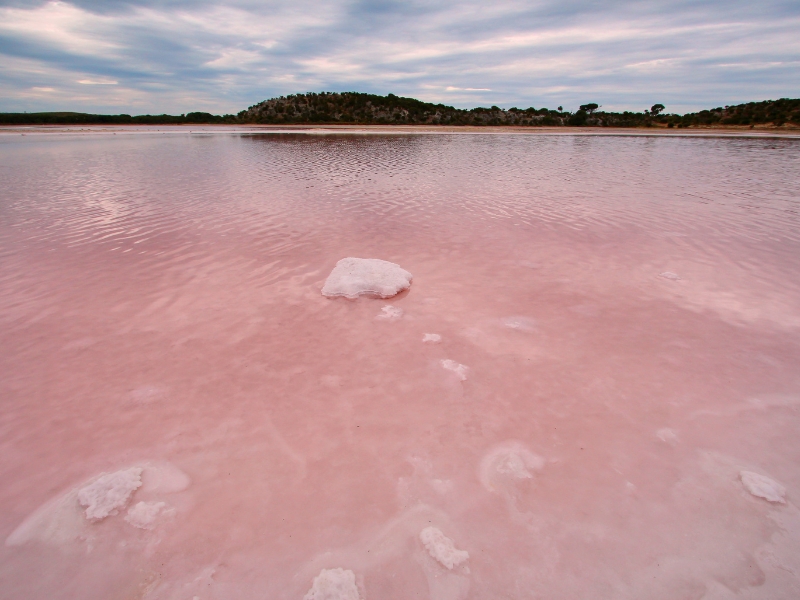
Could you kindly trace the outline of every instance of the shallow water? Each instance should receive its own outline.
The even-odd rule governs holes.
[[[0,537],[2,599],[302,599],[324,568],[353,571],[361,599],[618,598],[642,599],[797,598],[800,592],[800,282],[800,140],[512,135],[50,135],[0,138]],[[325,299],[319,289],[338,260],[350,256],[390,260],[414,274],[410,290],[393,299]],[[766,476],[784,488],[783,502],[757,497],[743,482],[741,471]],[[120,471],[122,498],[116,506],[89,504],[107,480],[95,477]],[[434,547],[442,532],[454,545]]]

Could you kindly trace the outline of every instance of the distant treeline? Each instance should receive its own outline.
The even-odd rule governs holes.
[[[183,115],[144,115],[132,116],[127,114],[113,115],[102,115],[72,112],[42,112],[38,113],[0,113],[0,124],[7,125],[74,125],[83,124],[87,125],[108,124],[144,124],[151,125],[233,123],[239,122],[234,115],[219,116],[204,112],[194,112]]]
[[[722,107],[681,115],[667,113],[661,103],[641,112],[605,112],[596,102],[583,105],[575,112],[542,108],[516,108],[502,109],[496,106],[462,109],[392,95],[383,96],[354,92],[335,93],[324,92],[292,95],[266,100],[234,115],[217,116],[199,111],[178,116],[166,115],[97,115],[67,112],[29,113],[0,113],[0,124],[12,125],[35,124],[71,125],[80,124],[212,124],[216,123],[239,124],[347,124],[402,125],[545,126],[650,127],[764,126],[769,127],[800,126],[800,99],[780,99]]]
[[[800,99],[781,99],[730,106],[681,115],[664,113],[665,107],[659,103],[642,112],[605,112],[595,103],[584,104],[574,113],[546,108],[504,109],[494,106],[487,108],[459,109],[441,104],[426,103],[412,98],[399,97],[392,94],[381,96],[354,92],[338,93],[323,92],[293,95],[265,100],[236,115],[240,123],[297,124],[320,123],[460,125],[486,126],[499,125],[538,126],[677,127],[727,125],[800,125]]]

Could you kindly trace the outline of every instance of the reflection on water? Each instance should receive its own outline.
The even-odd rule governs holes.
[[[1,415],[0,568],[4,598],[353,598],[664,598],[794,598],[800,572],[800,441],[800,142],[795,140],[517,135],[277,135],[9,137],[0,140],[0,388]],[[411,290],[390,301],[325,299],[319,289],[337,261],[347,256],[388,259],[414,274]],[[338,586],[339,596],[323,596],[324,586]]]

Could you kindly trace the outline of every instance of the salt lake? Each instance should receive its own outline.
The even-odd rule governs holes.
[[[800,308],[800,139],[789,137],[436,133],[324,131],[207,131],[144,129],[0,135],[0,597],[11,599],[434,599],[647,599],[797,598],[800,593]],[[343,258],[381,259],[410,274],[391,298],[323,296],[326,279]]]

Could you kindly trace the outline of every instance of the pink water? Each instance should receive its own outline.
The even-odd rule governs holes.
[[[362,599],[695,599],[800,598],[800,140],[520,135],[176,135],[50,135],[0,138],[0,540],[0,596],[4,599],[301,599],[324,568],[351,570]],[[394,299],[326,300],[319,290],[336,261],[347,256],[388,259],[414,274],[411,289]],[[75,495],[97,476],[139,466],[144,482],[115,514],[89,522]],[[428,525],[439,529],[470,557],[449,570],[429,553],[419,536]],[[767,501],[744,488],[741,470],[765,475],[785,488],[785,503]],[[133,526],[128,511],[141,502],[164,502],[148,529]],[[388,304],[404,311],[399,319],[375,319]],[[459,372],[442,368],[443,359],[467,366]],[[441,343],[422,343],[425,333],[440,334]]]

